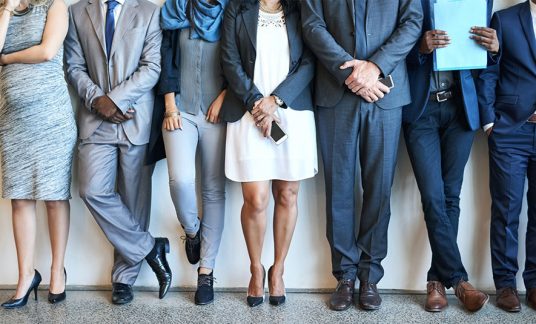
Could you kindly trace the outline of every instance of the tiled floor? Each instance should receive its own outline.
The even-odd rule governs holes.
[[[0,309],[0,323],[160,323],[335,323],[515,323],[536,323],[536,312],[523,305],[522,313],[510,314],[502,311],[493,304],[494,296],[484,309],[475,314],[466,313],[459,305],[454,296],[449,296],[450,307],[444,312],[433,314],[425,312],[421,306],[425,295],[415,295],[383,294],[383,304],[381,310],[374,312],[365,312],[354,307],[344,312],[335,312],[328,309],[326,305],[329,294],[316,294],[296,293],[288,294],[287,304],[276,308],[266,303],[258,308],[250,309],[245,303],[245,293],[217,293],[215,303],[204,307],[195,306],[192,302],[194,293],[172,292],[163,300],[159,300],[155,292],[136,292],[134,302],[125,306],[114,306],[109,301],[110,291],[70,291],[66,302],[58,305],[49,305],[46,300],[46,291],[39,291],[39,302],[31,300],[25,308],[17,310],[8,310]],[[0,300],[7,300],[13,291],[0,290]]]

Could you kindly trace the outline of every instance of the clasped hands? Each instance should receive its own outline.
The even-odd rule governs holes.
[[[279,118],[275,114],[279,107],[277,104],[274,96],[269,96],[263,98],[256,101],[251,112],[254,119],[256,125],[261,131],[264,137],[269,137],[271,134],[271,127],[273,121],[280,122]]]
[[[379,79],[381,72],[377,65],[369,61],[366,61],[354,59],[346,62],[339,68],[342,70],[352,68],[353,70],[349,77],[345,81],[345,85],[354,93],[360,96],[369,103],[375,102],[381,99],[390,92],[390,89],[379,81]]]
[[[92,108],[95,113],[103,119],[112,123],[119,124],[134,118],[135,110],[131,108],[124,114],[117,106],[108,96],[105,95],[95,98],[92,103]]]

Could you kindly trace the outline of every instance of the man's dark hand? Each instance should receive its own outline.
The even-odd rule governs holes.
[[[485,27],[475,27],[477,26],[471,28],[471,34],[470,38],[474,40],[477,43],[482,46],[488,51],[493,54],[498,54],[500,46],[497,34],[495,30],[491,28]]]
[[[121,113],[119,109],[115,104],[109,97],[105,95],[106,96],[101,96],[96,98],[92,103],[92,107],[96,114],[100,116],[103,120],[108,120],[118,112]]]
[[[134,117],[132,113],[130,112],[126,112],[128,113],[124,114],[119,110],[118,109],[114,115],[113,115],[108,119],[107,120],[113,123],[119,124],[120,123],[124,122],[133,118]]]
[[[447,47],[450,43],[450,38],[446,32],[441,30],[432,30],[425,32],[421,40],[419,51],[422,54],[431,54],[435,49]]]

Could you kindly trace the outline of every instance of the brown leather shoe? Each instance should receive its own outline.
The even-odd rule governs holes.
[[[349,308],[354,302],[354,294],[355,280],[343,279],[339,281],[335,291],[331,296],[329,303],[329,307],[333,310],[338,311],[343,311]]]
[[[487,303],[489,299],[488,295],[476,289],[469,283],[463,280],[459,280],[461,281],[456,285],[455,289],[455,293],[458,298],[467,310],[471,312],[475,312],[479,310]]]
[[[508,287],[499,289],[496,291],[496,303],[498,307],[508,312],[519,312],[521,309],[520,298],[519,300],[518,292],[515,288]]]
[[[376,284],[372,284],[367,282],[360,282],[359,299],[359,307],[364,310],[376,310],[380,309],[382,300],[377,290]]]
[[[430,281],[427,285],[427,297],[425,305],[425,310],[429,312],[440,312],[444,310],[448,306],[448,302],[446,296],[446,291],[444,286],[441,282],[435,281]]]
[[[536,288],[531,288],[530,290],[529,288],[526,294],[526,301],[529,307],[530,307],[535,310],[536,310]]]

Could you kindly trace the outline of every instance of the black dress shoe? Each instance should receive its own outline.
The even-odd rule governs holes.
[[[169,253],[169,240],[166,238],[155,238],[155,244],[153,249],[146,258],[149,265],[152,269],[156,275],[157,279],[159,283],[159,297],[160,299],[164,298],[168,291],[171,285],[172,279],[172,273],[166,258],[166,253]]]
[[[194,300],[196,305],[206,305],[212,303],[214,300],[214,294],[213,285],[214,281],[213,272],[209,274],[199,274],[198,277],[197,289],[196,291]]]
[[[361,309],[366,310],[376,310],[380,309],[382,300],[377,290],[376,284],[365,282],[360,283],[359,305]]]
[[[66,295],[65,288],[64,291],[62,293],[58,294],[54,294],[49,291],[48,298],[49,303],[54,304],[60,303],[66,299]],[[65,286],[66,284],[67,276],[65,268],[64,270]]]
[[[265,298],[264,293],[264,289],[266,276],[266,272],[264,266],[263,267],[263,295],[261,296],[247,296],[247,303],[249,307],[256,307],[264,303]]]
[[[131,285],[120,283],[113,283],[112,286],[112,303],[116,305],[122,305],[130,303],[133,299],[133,293]]]
[[[329,307],[333,310],[338,311],[343,311],[349,308],[353,304],[354,300],[354,293],[355,281],[348,279],[343,279],[339,281],[335,291],[331,296],[329,303]]]
[[[279,306],[283,305],[286,301],[286,294],[279,296],[275,296],[270,294],[269,297],[269,304],[275,306]],[[273,271],[273,266],[271,266],[268,271],[268,284],[270,288],[272,269]]]
[[[31,284],[26,293],[22,298],[18,299],[14,299],[12,298],[1,305],[3,308],[10,309],[20,308],[26,305],[30,294],[33,290],[35,299],[37,302],[37,291],[42,279],[40,274],[37,270],[33,270],[35,271],[34,277]]]
[[[200,230],[196,233],[195,237],[192,238],[187,235],[181,238],[184,240],[185,246],[185,250],[187,258],[189,262],[189,263],[194,265],[198,263],[200,260],[201,241],[200,234]]]

